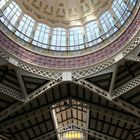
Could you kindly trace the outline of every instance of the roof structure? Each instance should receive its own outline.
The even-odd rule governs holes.
[[[111,0],[107,1],[93,0],[79,0],[75,1],[63,0],[29,0],[29,4],[24,1],[0,0],[0,139],[3,140],[140,140],[140,0]],[[74,17],[74,11],[77,11],[77,16]],[[42,11],[46,9],[46,14]]]

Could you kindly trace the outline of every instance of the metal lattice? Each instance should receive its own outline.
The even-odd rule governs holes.
[[[11,88],[7,86],[2,84],[1,82],[0,84],[0,89],[1,93],[3,93],[16,99],[23,102],[25,101],[25,99],[24,95],[20,92]]]
[[[62,73],[60,72],[48,70],[45,70],[33,67],[34,66],[29,66],[22,63],[18,63],[17,67],[18,65],[18,67],[30,72],[41,76],[44,77],[46,77],[50,79],[59,79],[62,75]]]
[[[136,87],[136,86],[140,85],[140,75],[136,77],[126,83],[115,90],[112,97],[113,99],[119,96],[120,96],[130,90]]]

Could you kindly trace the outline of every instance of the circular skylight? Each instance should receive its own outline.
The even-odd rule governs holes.
[[[67,28],[60,26],[62,27],[52,27],[47,24],[40,22],[30,15],[30,16],[24,13],[23,11],[15,1],[11,0],[1,0],[0,3],[1,15],[0,19],[2,22],[6,27],[20,38],[25,41],[29,43],[30,45],[39,47],[47,50],[64,51],[71,51],[80,50],[93,47],[102,42],[108,38],[120,29],[125,22],[132,13],[133,8],[135,7],[136,3],[137,0],[114,0],[110,9],[103,13],[95,19],[88,20],[88,22],[81,25],[76,25],[72,27]]]

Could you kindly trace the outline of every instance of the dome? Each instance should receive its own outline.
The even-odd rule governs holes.
[[[75,1],[63,0],[58,1],[54,0],[36,0],[38,1],[29,0],[28,4],[22,0],[21,1],[17,0],[16,1],[10,0],[1,0],[0,6],[1,10],[1,15],[0,19],[2,24],[1,29],[6,36],[9,36],[9,39],[16,43],[4,49],[8,50],[15,56],[27,62],[47,68],[57,69],[70,68],[75,69],[84,67],[91,66],[95,63],[98,63],[107,59],[113,56],[122,50],[131,38],[127,34],[130,23],[134,22],[135,23],[137,22],[137,18],[139,3],[137,0],[111,0],[107,1],[95,0],[79,0]],[[73,9],[77,9],[77,16],[70,16],[69,12],[75,10]],[[119,40],[126,40],[123,44]],[[131,31],[132,35],[136,32],[135,31]],[[54,12],[49,12],[49,9],[53,11]],[[62,16],[63,13],[66,16]],[[124,33],[122,36],[122,32]]]
[[[23,0],[10,1],[2,0],[1,3],[1,7],[6,3],[7,3],[3,8],[2,13],[3,11],[3,16],[1,20],[6,26],[18,36],[25,41],[33,45],[47,50],[60,51],[67,51],[67,52],[87,49],[88,48],[92,48],[93,51],[98,48],[99,44],[111,36],[120,29],[130,15],[136,3],[136,0],[132,1],[133,0],[121,0],[117,1],[107,0],[102,1],[100,0],[76,0],[78,1],[72,0],[40,0],[33,2],[33,0],[29,0],[28,4]],[[77,15],[74,17],[74,11],[77,11]]]

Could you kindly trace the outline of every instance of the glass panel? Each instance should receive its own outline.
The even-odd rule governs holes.
[[[66,47],[66,30],[62,28],[54,28],[52,34],[52,38],[51,45],[56,46],[56,48],[54,47],[55,50],[61,50],[61,46],[63,49]]]
[[[14,1],[9,1],[11,2],[8,7],[3,10],[3,16],[0,17],[0,19],[10,30],[16,32],[14,33],[22,39],[35,45],[39,47],[46,48],[54,50],[65,51],[68,47],[70,51],[71,50],[75,50],[82,49],[86,46],[85,43],[88,43],[88,47],[91,47],[99,43],[110,36],[114,33],[123,25],[130,15],[136,3],[136,0],[130,0],[126,1],[122,0],[114,0],[113,4],[112,5],[112,9],[102,14],[98,20],[101,23],[100,30],[97,24],[97,21],[92,21],[88,23],[83,27],[75,27],[65,30],[67,29],[59,28],[51,28],[44,24],[40,23],[38,23],[32,19],[32,18],[27,15],[23,14],[21,9],[19,7]],[[7,1],[8,3],[8,0],[1,0],[0,3],[0,8],[2,8]],[[111,11],[113,11],[114,15],[112,15]],[[67,43],[68,40],[68,45]]]
[[[49,38],[50,28],[46,25],[39,23],[36,29],[33,42],[31,42],[35,45],[39,46],[43,48],[48,48],[49,40]]]
[[[75,28],[71,28],[69,31],[69,42],[70,50],[73,50],[76,49],[74,50],[81,49],[80,46],[78,48],[78,44],[79,45],[84,43],[84,37],[83,28],[81,27],[73,27]],[[76,46],[74,48],[71,46]]]
[[[21,20],[18,27],[17,28],[18,31],[16,31],[16,34],[20,37],[26,41],[29,41],[31,34],[33,30],[33,25],[34,27],[35,22],[32,18],[26,15],[24,15]]]
[[[0,9],[5,5],[8,0],[0,0]]]

